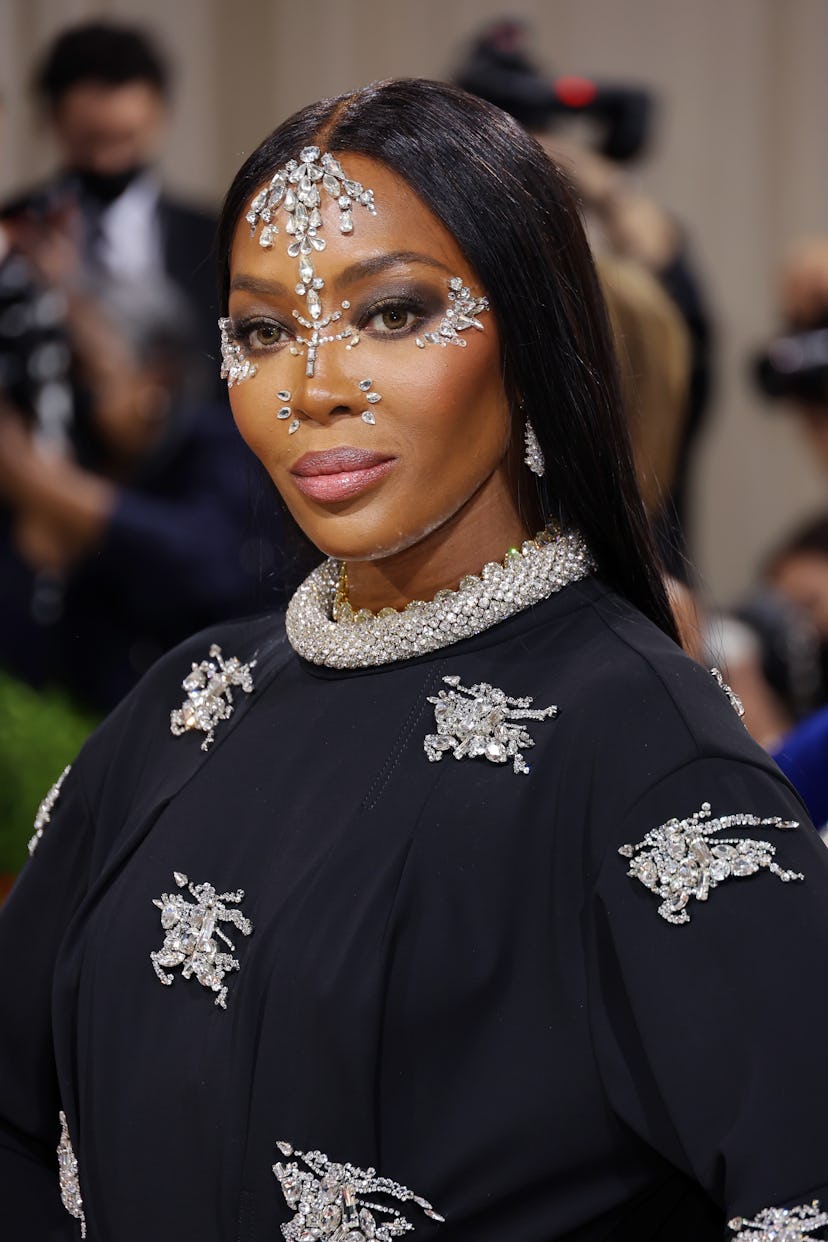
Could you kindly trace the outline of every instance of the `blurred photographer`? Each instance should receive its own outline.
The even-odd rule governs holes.
[[[57,148],[61,168],[49,180],[6,203],[0,214],[15,251],[28,255],[37,247],[40,261],[39,278],[42,285],[96,294],[113,287],[158,280],[172,289],[191,320],[196,354],[201,361],[205,383],[215,390],[211,362],[218,354],[212,254],[215,219],[211,214],[164,191],[153,167],[163,140],[169,110],[171,83],[169,68],[152,39],[141,30],[119,23],[95,20],[65,30],[47,50],[35,76],[36,93]],[[9,357],[8,334],[0,321],[0,348]],[[52,251],[44,270],[44,251]]]
[[[773,401],[780,402],[795,415],[820,463],[828,472],[828,237],[801,241],[791,252],[780,273],[779,300],[784,329],[754,360],[754,374],[761,391]]]

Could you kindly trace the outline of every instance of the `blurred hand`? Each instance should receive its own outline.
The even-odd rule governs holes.
[[[43,215],[24,213],[5,222],[7,234],[13,246],[25,255],[38,278],[47,286],[69,289],[78,284],[81,268],[80,244],[81,240],[81,219],[79,210],[74,203],[68,203]]]

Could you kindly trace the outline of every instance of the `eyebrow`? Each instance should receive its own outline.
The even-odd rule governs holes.
[[[359,260],[347,266],[332,283],[334,287],[339,288],[371,275],[377,275],[391,268],[408,264],[418,264],[434,268],[449,275],[453,274],[445,265],[428,255],[413,251],[396,251]],[[284,297],[290,293],[287,286],[280,282],[259,277],[249,274],[241,273],[234,277],[230,286],[230,291],[244,291],[264,296]]]
[[[282,297],[288,294],[288,288],[280,282],[265,279],[243,273],[234,277],[230,286],[230,292],[238,290],[245,291],[266,296],[273,296]]]
[[[356,261],[345,268],[332,283],[339,288],[367,276],[379,274],[391,268],[408,264],[419,264],[437,269],[448,274],[452,274],[446,266],[429,255],[413,251],[397,251]]]

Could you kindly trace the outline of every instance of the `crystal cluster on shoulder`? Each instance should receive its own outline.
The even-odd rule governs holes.
[[[214,740],[214,732],[217,725],[231,716],[234,710],[233,687],[237,687],[249,695],[254,689],[251,671],[257,661],[242,664],[237,657],[224,658],[220,646],[213,644],[209,650],[209,659],[194,664],[182,683],[187,697],[180,707],[172,711],[170,717],[171,732],[176,736],[195,730],[207,735],[200,748],[206,751]]]
[[[428,1201],[391,1179],[378,1176],[374,1168],[362,1169],[349,1163],[335,1163],[317,1149],[306,1153],[294,1149],[290,1142],[280,1141],[276,1144],[288,1163],[277,1162],[272,1170],[280,1184],[286,1203],[294,1215],[281,1229],[286,1242],[388,1242],[416,1228],[394,1205],[375,1201],[376,1196],[416,1205],[429,1217],[439,1222],[444,1221]]]
[[[627,874],[636,879],[662,899],[658,912],[668,923],[683,924],[691,921],[687,907],[691,899],[706,901],[710,892],[727,879],[745,877],[765,869],[784,882],[805,880],[801,873],[780,868],[774,860],[775,848],[770,842],[743,837],[728,838],[714,835],[735,828],[772,827],[785,830],[799,827],[798,823],[777,817],[761,818],[753,814],[741,813],[711,818],[711,805],[705,801],[699,811],[684,819],[671,819],[647,833],[640,843],[621,846],[618,853],[631,860]]]
[[[244,889],[219,894],[210,883],[192,884],[184,873],[174,872],[174,880],[179,889],[186,888],[194,901],[190,903],[182,893],[163,893],[160,899],[153,899],[153,904],[161,910],[161,925],[165,935],[161,949],[151,953],[150,958],[157,977],[167,987],[175,981],[169,970],[181,966],[183,978],[195,977],[201,985],[216,993],[215,1004],[226,1010],[227,987],[224,983],[225,974],[239,969],[241,963],[232,955],[235,947],[220,926],[221,922],[233,924],[245,937],[251,935],[253,928],[251,921],[235,908],[244,898]],[[223,951],[218,944],[218,938],[230,949],[230,953]]]
[[[816,1242],[817,1234],[828,1226],[828,1212],[822,1210],[819,1199],[809,1203],[789,1208],[772,1207],[763,1209],[752,1219],[737,1217],[729,1221],[728,1227],[736,1235],[732,1242]],[[826,1236],[820,1232],[819,1237]]]
[[[52,786],[40,804],[33,825],[34,832],[28,843],[28,855],[33,855],[42,837],[44,829],[51,819],[51,814],[58,799],[64,782],[71,769],[71,765],[67,765],[56,782]]]
[[[522,751],[536,744],[523,723],[528,720],[542,721],[557,716],[557,706],[533,710],[531,697],[510,697],[502,690],[487,683],[479,683],[468,688],[462,685],[458,676],[444,676],[443,681],[452,688],[428,699],[435,707],[436,734],[428,734],[424,740],[425,753],[430,761],[439,761],[450,751],[456,759],[481,757],[500,765],[511,759],[515,774],[528,774],[530,770]]]
[[[544,532],[508,554],[502,563],[490,562],[478,576],[466,576],[456,590],[440,590],[430,602],[414,601],[398,612],[387,608],[377,614],[348,607],[334,617],[334,606],[340,574],[339,562],[328,560],[314,570],[292,596],[287,612],[286,625],[289,641],[298,654],[315,664],[344,669],[382,665],[432,652],[481,632],[593,573],[594,564],[582,536],[574,532]]]

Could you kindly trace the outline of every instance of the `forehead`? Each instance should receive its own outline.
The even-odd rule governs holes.
[[[314,269],[331,277],[355,262],[391,253],[419,253],[443,266],[450,273],[473,281],[477,278],[453,236],[416,194],[402,177],[378,161],[353,152],[334,153],[349,179],[361,182],[365,189],[373,191],[376,215],[357,203],[353,208],[353,232],[342,235],[339,226],[340,211],[336,199],[323,193],[320,207],[323,223],[319,236],[325,240],[325,249],[313,255]],[[230,258],[231,274],[243,267],[245,271],[269,271],[276,276],[295,270],[296,259],[288,257],[287,248],[292,239],[285,231],[286,213],[280,209],[273,215],[279,231],[270,248],[263,248],[259,243],[262,225],[258,225],[253,237],[244,215],[250,207],[248,201],[236,227]],[[262,186],[249,195],[251,201]]]

